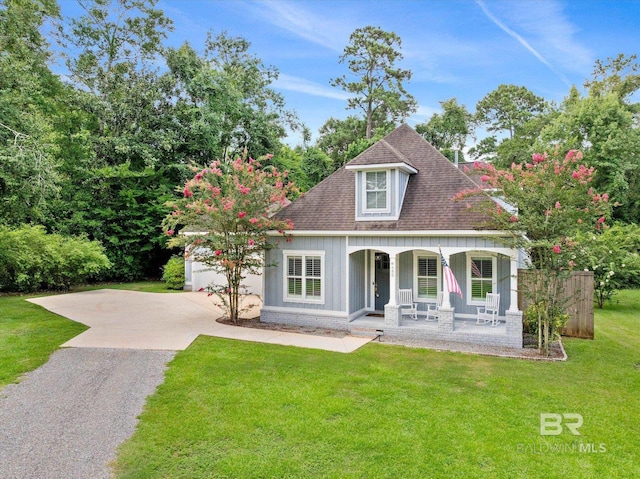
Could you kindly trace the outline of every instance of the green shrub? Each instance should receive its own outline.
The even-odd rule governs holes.
[[[166,283],[167,289],[183,289],[185,280],[185,262],[183,257],[179,256],[172,256],[163,268],[163,279]]]
[[[100,243],[81,237],[68,237],[57,234],[47,234],[42,226],[23,225],[15,229],[0,227],[0,290],[7,291],[30,292],[41,290],[68,290],[71,286],[81,283],[88,277],[109,268],[110,264]]]

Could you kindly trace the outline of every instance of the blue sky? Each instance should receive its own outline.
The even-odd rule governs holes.
[[[302,121],[310,127],[315,139],[319,127],[330,117],[345,118],[346,93],[329,85],[329,80],[348,72],[346,65],[339,63],[339,57],[351,34],[356,28],[373,25],[401,36],[404,59],[400,65],[413,71],[413,79],[405,86],[419,103],[419,111],[406,121],[411,125],[425,121],[435,112],[440,111],[439,101],[454,97],[473,111],[478,100],[502,83],[521,84],[548,100],[561,101],[573,83],[580,88],[591,73],[595,60],[617,55],[638,53],[640,36],[640,1],[552,0],[499,1],[487,0],[375,1],[353,0],[330,1],[228,0],[161,0],[158,5],[176,24],[167,43],[176,47],[188,40],[196,49],[201,50],[208,30],[217,33],[226,30],[231,36],[242,36],[251,42],[251,51],[269,65],[275,66],[280,72],[280,78],[273,86],[284,95],[288,108],[296,111]],[[77,14],[77,6],[70,0],[60,0],[63,15]],[[298,135],[292,135],[287,142],[294,144],[301,142]]]

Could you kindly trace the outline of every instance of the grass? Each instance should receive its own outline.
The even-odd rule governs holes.
[[[179,293],[184,291],[182,290],[171,290],[167,289],[164,281],[146,281],[142,282],[122,283],[107,283],[87,285],[80,286],[73,289],[73,292],[90,291],[102,289],[109,289],[124,290],[157,293]]]
[[[59,346],[87,329],[84,325],[72,321],[50,312],[25,300],[37,295],[0,295],[0,389],[8,384],[16,382],[25,373],[37,368],[46,362],[50,356]],[[141,282],[135,283],[93,285],[79,288],[73,291],[83,291],[107,288],[149,292],[174,292],[164,288],[164,282]]]
[[[121,447],[114,468],[118,478],[287,478],[310,477],[335,478],[538,478],[617,478],[640,477],[640,450],[639,419],[640,402],[640,291],[623,291],[617,298],[619,302],[596,314],[596,340],[565,340],[569,360],[565,363],[547,363],[439,352],[370,343],[352,355],[201,337],[187,350],[177,354],[167,372],[166,381],[148,401],[134,436]],[[565,430],[560,436],[539,435],[539,413],[579,413],[585,418],[578,437]]]
[[[51,354],[63,343],[86,330],[87,327],[52,313],[34,304],[27,302],[26,299],[36,296],[12,296],[0,296],[0,388],[17,381],[21,375],[38,367],[46,362]]]

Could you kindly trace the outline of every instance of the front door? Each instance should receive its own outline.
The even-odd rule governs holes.
[[[389,302],[390,294],[389,285],[390,281],[389,266],[390,262],[388,253],[375,252],[374,268],[375,272],[375,284],[374,288],[375,296],[375,309],[379,311],[383,311],[385,305]]]

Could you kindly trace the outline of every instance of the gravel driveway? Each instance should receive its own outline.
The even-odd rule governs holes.
[[[70,348],[56,351],[46,364],[27,375],[21,383],[9,385],[0,391],[0,478],[37,479],[109,478],[109,471],[107,464],[115,458],[117,447],[132,434],[146,399],[163,382],[166,365],[175,356],[175,351],[160,351],[121,349]]]

